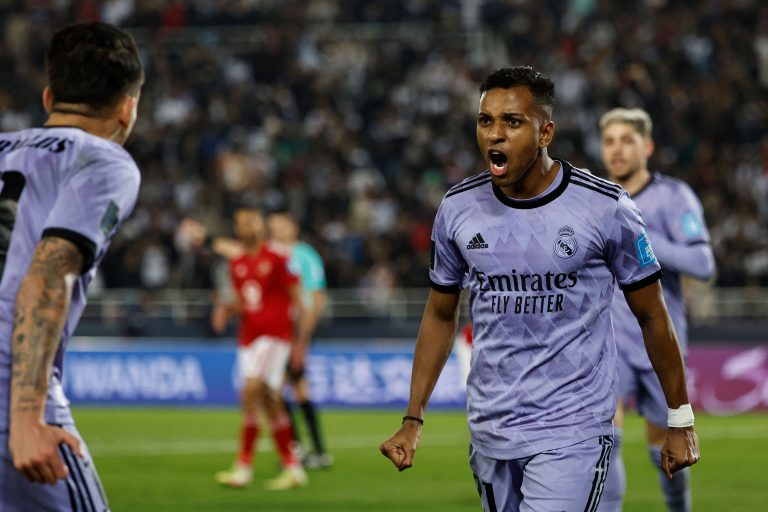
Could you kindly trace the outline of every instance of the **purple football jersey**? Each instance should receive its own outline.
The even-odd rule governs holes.
[[[649,236],[654,243],[661,242],[665,239],[677,244],[689,246],[709,244],[709,234],[703,219],[703,208],[694,193],[687,184],[677,179],[654,173],[651,180],[641,191],[634,195],[633,199],[641,211],[648,228]],[[611,307],[619,354],[632,368],[651,370],[652,366],[645,349],[641,330],[623,295],[616,292]],[[674,262],[665,260],[659,256],[664,272],[662,279],[663,296],[684,354],[687,348],[687,324],[681,277],[681,273],[674,270]],[[672,252],[669,257],[673,259],[677,255]]]
[[[31,262],[35,248],[43,236],[57,236],[68,239],[80,248],[85,257],[85,267],[74,286],[70,309],[56,356],[50,384],[46,410],[46,421],[61,424],[72,423],[67,402],[60,385],[64,349],[85,307],[87,288],[109,244],[135,205],[140,181],[139,171],[130,155],[120,145],[89,134],[81,129],[68,127],[50,127],[0,134],[0,178],[3,182],[0,192],[0,254],[3,254],[0,285],[0,431],[7,430],[12,345],[11,339],[17,289]]]
[[[559,160],[559,184],[534,200],[512,200],[493,185],[488,171],[465,180],[448,191],[441,204],[434,223],[430,278],[437,291],[457,291],[463,287],[469,288],[473,335],[473,351],[468,384],[468,416],[472,444],[481,455],[498,459],[520,458],[612,433],[611,421],[615,410],[616,354],[610,311],[616,281],[622,289],[637,289],[660,279],[660,268],[651,249],[639,210],[621,187]]]

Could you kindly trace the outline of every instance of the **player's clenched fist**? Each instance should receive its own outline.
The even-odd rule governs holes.
[[[398,432],[378,446],[382,454],[391,460],[400,472],[411,467],[413,463],[413,458],[420,439],[421,428],[421,424],[411,421],[406,421]]]
[[[670,479],[673,473],[679,470],[697,463],[700,458],[700,454],[698,437],[693,427],[673,428],[671,427],[667,429],[667,434],[664,446],[662,450],[662,468]]]

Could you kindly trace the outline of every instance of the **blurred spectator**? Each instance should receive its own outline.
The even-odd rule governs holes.
[[[128,146],[143,172],[142,193],[134,215],[103,267],[106,287],[209,287],[212,280],[200,255],[179,252],[171,241],[180,218],[193,214],[216,231],[239,203],[289,207],[326,260],[330,286],[355,288],[384,300],[393,287],[425,285],[431,223],[442,194],[452,184],[484,169],[474,146],[474,114],[478,79],[492,69],[513,63],[530,62],[557,79],[558,135],[552,154],[600,173],[597,121],[601,112],[618,105],[643,107],[653,117],[657,148],[651,165],[690,182],[704,204],[719,265],[718,285],[768,285],[768,5],[758,0],[721,1],[640,0],[636,2],[480,0],[150,0],[62,0],[54,2],[0,0],[0,130],[14,130],[38,124],[44,119],[38,92],[44,87],[41,53],[53,29],[79,19],[100,19],[126,26],[140,42],[147,71],[140,121]]]

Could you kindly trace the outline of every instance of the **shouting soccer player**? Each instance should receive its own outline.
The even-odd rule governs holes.
[[[216,480],[222,484],[234,487],[243,487],[251,482],[253,450],[260,431],[259,413],[263,410],[267,414],[275,444],[284,470],[278,477],[267,482],[266,487],[272,490],[282,490],[306,485],[308,481],[297,452],[293,428],[280,395],[287,363],[298,350],[303,354],[307,339],[304,326],[299,278],[289,267],[287,257],[272,250],[265,244],[266,226],[261,211],[251,208],[240,208],[235,213],[234,230],[243,252],[230,259],[230,272],[237,299],[232,303],[217,305],[212,320],[215,331],[223,332],[231,316],[239,314],[241,319],[237,363],[244,384],[240,392],[243,412],[239,453],[232,469],[216,473]]]
[[[602,137],[602,158],[611,179],[621,185],[631,196],[641,210],[657,257],[664,270],[662,280],[664,301],[667,306],[684,354],[687,343],[687,326],[681,276],[686,275],[705,281],[714,274],[714,259],[702,213],[702,206],[691,189],[683,182],[648,170],[648,160],[653,150],[651,118],[644,110],[618,108],[605,113],[600,122]],[[624,400],[634,395],[639,413],[645,417],[648,446],[652,462],[659,470],[661,486],[668,509],[672,512],[690,511],[692,507],[688,467],[676,473],[669,480],[662,469],[662,450],[667,428],[667,407],[662,387],[643,346],[643,334],[623,295],[616,293],[611,307],[619,359],[619,404],[615,418],[615,441],[601,511],[620,511],[626,486],[623,462],[620,450]]]
[[[424,409],[450,351],[456,327],[461,283],[470,288],[473,329],[473,354],[467,387],[470,434],[470,463],[485,511],[596,510],[602,494],[613,438],[612,421],[616,405],[616,351],[609,309],[616,281],[641,325],[648,353],[659,377],[670,411],[662,464],[668,475],[699,460],[699,450],[686,390],[683,362],[658,282],[661,274],[638,209],[621,187],[547,155],[556,129],[553,121],[554,83],[531,67],[521,66],[494,71],[482,84],[476,128],[477,141],[490,169],[458,184],[446,193],[434,222],[430,278],[432,283],[415,349],[409,404],[400,430],[379,447],[400,471],[411,467],[422,431]]]
[[[2,512],[108,510],[106,498],[92,461],[76,428],[61,384],[63,354],[84,308],[87,289],[108,246],[135,205],[141,175],[130,155],[121,147],[133,129],[144,75],[134,38],[113,26],[99,23],[70,26],[54,34],[47,53],[48,84],[43,93],[43,103],[49,117],[44,127],[0,135],[0,171],[3,185],[0,194],[0,328],[0,508]]]

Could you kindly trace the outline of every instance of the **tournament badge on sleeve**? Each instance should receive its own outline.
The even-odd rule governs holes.
[[[642,267],[646,267],[652,264],[656,261],[656,258],[646,231],[644,231],[635,241],[635,246],[637,251],[638,259]]]

